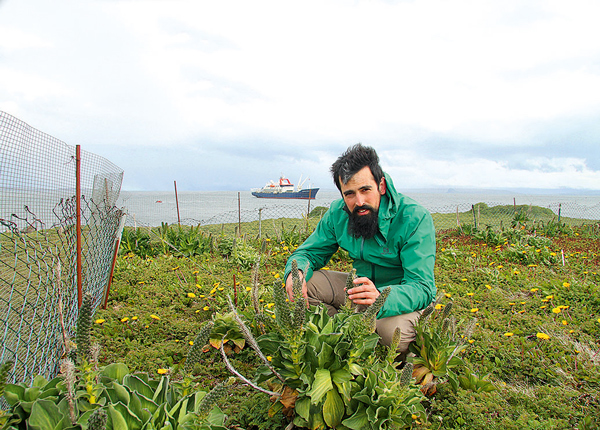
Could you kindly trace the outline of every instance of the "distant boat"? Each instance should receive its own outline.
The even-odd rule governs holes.
[[[319,188],[314,188],[302,189],[302,182],[297,188],[285,177],[281,176],[278,183],[271,181],[262,188],[251,189],[253,196],[260,198],[293,199],[315,199]]]

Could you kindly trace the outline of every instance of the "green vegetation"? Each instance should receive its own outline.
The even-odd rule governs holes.
[[[234,429],[284,429],[290,422],[311,427],[362,428],[367,421],[383,428],[444,429],[594,429],[600,410],[600,230],[598,223],[575,226],[562,219],[542,219],[543,213],[507,214],[501,226],[486,227],[484,207],[475,208],[477,229],[473,222],[473,212],[465,214],[460,227],[438,232],[436,280],[440,297],[419,324],[413,357],[399,367],[387,350],[374,344],[370,332],[361,330],[369,325],[351,323],[363,317],[346,311],[331,319],[314,307],[302,316],[293,304],[280,297],[284,262],[314,227],[305,220],[263,220],[259,237],[257,223],[204,227],[172,227],[184,243],[202,244],[190,252],[164,245],[166,231],[131,230],[130,244],[143,244],[123,248],[117,262],[107,310],[98,310],[92,319],[90,340],[101,344],[96,369],[88,363],[77,363],[75,373],[86,406],[90,403],[86,383],[92,392],[108,393],[104,405],[122,411],[110,394],[116,380],[133,399],[138,377],[155,391],[163,380],[176,397],[170,407],[188,396],[189,413],[199,420],[199,404],[211,389],[228,385],[233,370],[272,395],[258,391],[239,379],[228,388],[228,395],[216,400],[218,421],[202,423]],[[51,381],[36,380],[33,387],[5,385],[12,407],[41,401],[69,390],[60,379]],[[329,269],[351,272],[348,255],[340,250],[332,260]],[[109,376],[117,364],[130,376],[126,384]],[[266,362],[243,334],[238,318],[256,340]],[[456,223],[456,214],[446,214],[446,218]],[[345,342],[329,342],[335,337],[345,338]]]

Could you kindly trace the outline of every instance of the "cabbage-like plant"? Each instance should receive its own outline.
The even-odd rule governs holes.
[[[238,322],[250,346],[254,348],[265,363],[257,369],[254,387],[270,394],[273,401],[270,413],[281,411],[290,418],[295,426],[313,429],[333,428],[338,429],[368,429],[409,428],[416,417],[425,419],[425,412],[420,402],[424,397],[412,379],[412,366],[409,362],[401,372],[396,369],[394,359],[399,341],[399,330],[387,354],[376,354],[379,337],[375,332],[376,315],[389,293],[389,287],[384,290],[376,302],[363,313],[356,312],[351,306],[344,306],[340,312],[330,318],[324,306],[306,308],[304,300],[288,301],[284,287],[278,281],[273,288],[277,328],[255,340],[237,312]],[[297,266],[294,261],[292,270],[294,297],[301,297],[301,286]],[[230,370],[240,378],[239,372],[232,368],[223,354]],[[261,388],[260,384],[266,385],[268,389]]]

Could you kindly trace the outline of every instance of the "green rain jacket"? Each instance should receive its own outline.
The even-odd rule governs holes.
[[[313,232],[302,245],[297,248],[287,262],[284,280],[291,271],[291,261],[296,259],[300,269],[305,270],[305,279],[310,279],[314,271],[324,267],[339,247],[348,252],[359,277],[368,277],[379,291],[391,285],[391,292],[377,318],[384,318],[423,309],[432,302],[436,294],[434,275],[435,249],[435,230],[430,213],[418,203],[396,191],[390,177],[385,173],[387,189],[381,200],[379,210],[379,233],[372,239],[356,238],[349,233],[348,228],[349,216],[344,209],[345,205],[343,199],[334,201]]]

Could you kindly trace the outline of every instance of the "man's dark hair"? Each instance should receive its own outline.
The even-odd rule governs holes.
[[[369,167],[376,183],[379,184],[383,176],[383,171],[379,164],[379,158],[376,152],[372,147],[364,146],[360,142],[348,148],[333,164],[330,170],[333,176],[334,183],[341,192],[341,183],[345,184],[359,171],[366,166]]]

